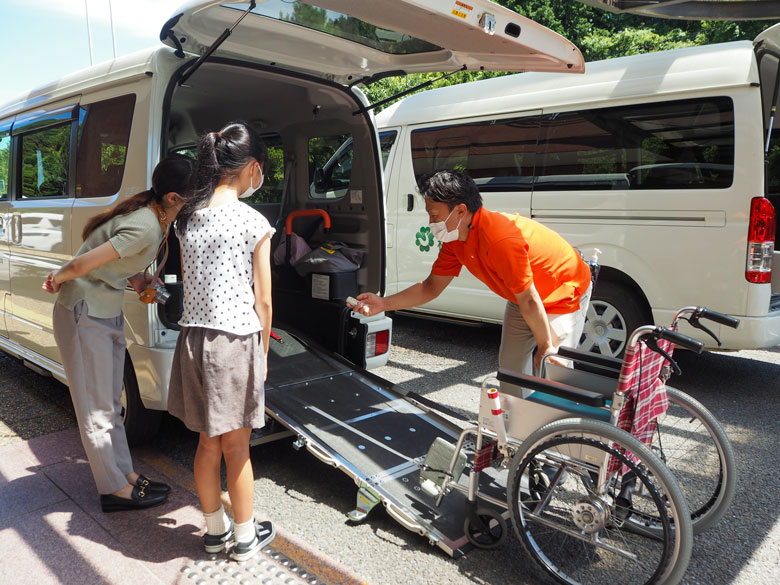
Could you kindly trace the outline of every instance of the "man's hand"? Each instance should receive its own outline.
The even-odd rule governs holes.
[[[550,345],[544,349],[540,348],[539,347],[534,357],[534,370],[537,374],[541,374],[541,363],[545,355],[552,354],[547,359],[547,363],[552,363],[566,367],[568,361],[555,355],[557,351],[555,347]]]
[[[373,293],[363,293],[357,296],[357,300],[363,303],[363,306],[359,308],[359,312],[367,316],[371,316],[385,311],[385,303],[383,298]]]

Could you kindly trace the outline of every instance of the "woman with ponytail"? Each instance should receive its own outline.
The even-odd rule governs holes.
[[[194,463],[194,477],[206,524],[205,552],[218,553],[230,547],[230,556],[238,562],[249,559],[273,539],[273,524],[254,520],[254,478],[249,453],[250,431],[264,426],[264,389],[272,317],[271,296],[270,240],[274,230],[262,214],[239,201],[261,188],[268,155],[262,140],[243,122],[233,122],[219,131],[205,134],[198,145],[194,192],[178,216],[176,230],[181,244],[184,301],[169,390],[169,410],[200,436]],[[220,465],[224,456],[227,473],[227,487],[233,512],[233,521],[227,516],[221,501]]]
[[[153,277],[147,276],[145,269],[155,260],[169,226],[186,200],[192,171],[192,162],[187,157],[177,155],[165,159],[157,165],[152,178],[153,187],[126,200],[89,220],[83,232],[84,242],[74,258],[59,269],[51,272],[41,287],[48,292],[58,294],[53,313],[54,336],[61,355],[83,443],[97,487],[103,512],[149,508],[166,502],[170,488],[166,484],[152,481],[134,471],[121,416],[121,397],[125,355],[124,320],[121,308],[128,282],[139,294],[149,286]]]

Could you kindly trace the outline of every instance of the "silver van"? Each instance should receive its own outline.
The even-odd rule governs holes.
[[[296,347],[316,347],[344,367],[360,370],[386,363],[391,339],[391,321],[383,315],[362,319],[345,307],[344,297],[364,291],[385,292],[385,213],[379,141],[371,107],[358,86],[398,72],[453,71],[465,68],[583,72],[581,53],[562,37],[488,0],[422,3],[412,0],[357,2],[347,0],[235,2],[189,1],[168,20],[159,36],[168,46],[149,49],[63,77],[0,106],[0,348],[34,369],[67,383],[52,333],[52,297],[40,288],[48,272],[68,261],[81,244],[80,234],[87,218],[148,187],[155,164],[169,152],[191,153],[202,133],[243,118],[265,137],[273,164],[264,186],[251,202],[277,227],[274,245],[280,245],[283,232],[293,232],[314,245],[333,240],[364,251],[363,262],[355,272],[299,275],[283,262],[274,270],[274,325],[298,339]],[[167,404],[167,387],[181,308],[181,266],[175,243],[162,274],[172,297],[165,305],[144,305],[128,287],[124,307],[128,350],[125,375],[124,421],[132,444],[153,433]],[[351,166],[339,177],[346,189],[339,198],[310,191],[315,170],[348,138],[355,145]],[[289,380],[323,373],[275,371],[272,357],[269,379],[283,375]]]

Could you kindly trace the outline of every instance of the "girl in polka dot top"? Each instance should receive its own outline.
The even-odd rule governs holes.
[[[232,122],[217,132],[207,133],[199,142],[193,195],[177,217],[176,232],[180,240],[184,289],[183,309],[169,390],[169,411],[200,435],[194,466],[195,482],[206,522],[205,549],[209,554],[229,549],[232,557],[241,561],[251,557],[274,537],[272,524],[254,521],[254,489],[249,447],[251,430],[264,426],[264,386],[272,318],[271,297],[270,239],[274,231],[264,216],[238,199],[250,196],[262,185],[268,156],[262,140],[243,122]],[[225,457],[228,490],[233,510],[233,521],[226,515],[221,502],[220,463]]]

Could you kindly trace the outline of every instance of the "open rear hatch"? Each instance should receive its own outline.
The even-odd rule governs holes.
[[[407,73],[455,71],[465,66],[470,70],[584,72],[584,61],[580,52],[573,44],[556,33],[508,9],[486,0],[318,0],[314,2],[268,0],[257,3],[214,52],[218,56],[241,59],[308,74],[347,85],[366,79]],[[201,56],[226,29],[230,29],[249,7],[249,3],[202,1],[186,3],[163,27],[160,38],[169,45]]]
[[[780,24],[776,24],[759,34],[754,41],[754,48],[758,65],[762,97],[764,126],[767,139],[765,143],[767,161],[765,183],[765,195],[775,208],[775,235],[772,278],[772,291],[771,310],[780,310],[780,244],[777,240],[780,233],[780,118],[777,114],[780,103]]]

